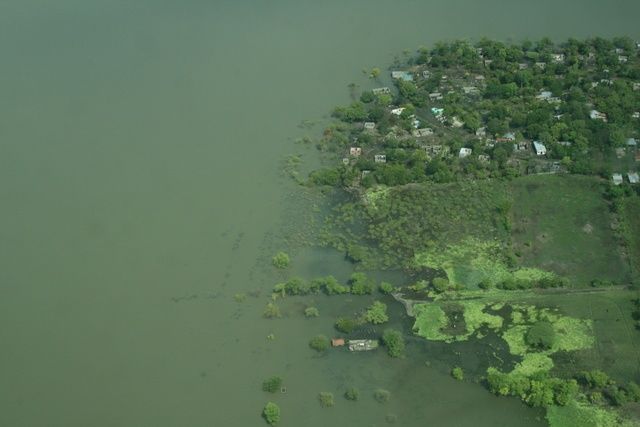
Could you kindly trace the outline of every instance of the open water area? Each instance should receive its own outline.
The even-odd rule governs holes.
[[[513,399],[497,398],[473,381],[455,382],[448,373],[445,350],[410,338],[405,359],[392,360],[382,351],[355,354],[339,348],[318,356],[306,344],[317,333],[331,335],[334,318],[357,311],[371,302],[371,298],[290,297],[282,304],[283,318],[271,320],[261,318],[273,284],[284,277],[269,265],[269,258],[306,225],[308,206],[296,187],[280,173],[284,156],[302,152],[305,159],[315,154],[292,143],[302,135],[318,136],[321,128],[303,129],[300,121],[323,119],[335,104],[349,103],[348,83],[374,87],[361,70],[377,66],[385,69],[395,56],[442,39],[491,37],[506,40],[627,35],[640,39],[640,3],[635,0],[599,1],[440,0],[242,1],[1,0],[0,13],[0,425],[9,427],[142,426],[262,426],[260,413],[266,401],[274,400],[282,409],[281,426],[467,426],[544,426],[544,414]],[[330,251],[295,248],[292,252],[292,273],[308,278],[331,274],[344,280],[352,267]],[[261,391],[261,380],[273,375],[283,376],[287,392],[269,395]],[[475,352],[472,344],[465,348],[451,347],[451,360],[474,364],[472,357],[456,351]],[[319,391],[333,391],[337,402],[333,408],[321,408],[316,398]],[[409,328],[400,305],[388,301],[396,327]],[[341,397],[347,385],[360,388],[360,401],[351,403]],[[371,396],[377,387],[391,391],[389,403],[379,404]],[[320,318],[305,319],[301,311],[312,302],[320,309]],[[244,302],[234,301],[237,293],[248,294]]]

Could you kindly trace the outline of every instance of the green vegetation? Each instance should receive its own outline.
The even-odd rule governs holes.
[[[265,406],[263,410],[263,416],[268,424],[272,425],[276,425],[280,420],[280,409],[278,405],[272,402],[268,402]]]
[[[281,389],[282,383],[282,378],[278,376],[273,376],[263,381],[262,386],[262,390],[266,392],[273,393],[275,393]]]
[[[315,307],[307,307],[306,309],[305,307],[304,313],[305,317],[310,318],[314,317],[318,317],[320,315],[319,310]]]
[[[386,329],[382,336],[382,341],[387,349],[388,353],[391,357],[399,357],[403,355],[405,347],[404,339],[401,332],[393,329]]]
[[[290,259],[288,254],[284,252],[281,251],[276,254],[272,259],[272,263],[276,268],[280,269],[284,269],[289,267],[290,263]]]
[[[348,284],[351,286],[351,293],[354,295],[361,295],[370,294],[373,292],[374,286],[373,281],[366,276],[366,274],[359,272],[357,272],[352,274]]]
[[[392,284],[385,282],[381,282],[380,286],[379,287],[379,291],[384,294],[390,294],[394,291],[394,287]]]
[[[346,334],[350,334],[353,330],[359,326],[359,322],[356,320],[349,318],[339,318],[334,325],[337,330]]]
[[[264,310],[263,315],[266,318],[270,319],[277,318],[281,317],[281,314],[280,309],[275,303],[271,302],[268,302]]]
[[[375,301],[367,310],[365,314],[365,319],[369,322],[375,324],[379,324],[387,322],[389,319],[386,311],[387,309],[386,304],[379,301]]]
[[[379,388],[374,391],[374,398],[377,402],[381,403],[385,403],[389,401],[391,394],[388,390],[383,389]]]
[[[451,374],[454,379],[459,380],[463,380],[464,376],[464,372],[462,368],[460,367],[455,367],[451,370]]]
[[[548,350],[554,346],[556,338],[554,328],[548,321],[539,321],[530,327],[525,336],[526,343],[532,348],[540,350]]]
[[[344,395],[345,399],[352,401],[356,401],[359,400],[359,390],[354,387],[350,387],[345,391]]]
[[[334,406],[335,403],[333,394],[329,392],[321,392],[318,394],[318,398],[321,406],[326,408]]]
[[[328,349],[330,345],[330,341],[329,338],[324,335],[317,335],[311,339],[309,343],[309,347],[319,352],[323,352]]]

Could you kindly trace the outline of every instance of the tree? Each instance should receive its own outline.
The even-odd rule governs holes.
[[[389,294],[393,292],[394,290],[394,288],[392,284],[387,282],[381,282],[379,287],[379,291],[384,294]]]
[[[284,252],[280,251],[272,258],[272,263],[275,267],[279,269],[283,269],[287,268],[290,264],[290,259],[288,254]]]
[[[451,371],[451,374],[454,379],[459,380],[463,380],[464,376],[463,368],[455,366]]]
[[[321,335],[317,335],[310,340],[309,345],[311,348],[319,352],[322,352],[329,348],[330,342],[328,338],[324,335],[319,334]]]
[[[266,392],[273,393],[274,393],[280,390],[283,381],[281,377],[277,376],[273,376],[263,381],[262,386],[262,390]]]
[[[388,353],[391,357],[400,357],[404,353],[405,345],[403,337],[401,332],[393,329],[386,329],[383,334],[382,339],[383,343],[387,349]]]
[[[379,324],[387,322],[389,320],[388,316],[386,312],[387,306],[383,303],[379,301],[375,301],[367,310],[365,314],[365,319],[369,322],[375,324]]]
[[[359,390],[354,387],[350,387],[345,391],[344,395],[345,399],[353,401],[357,401],[359,398]]]
[[[360,272],[356,272],[351,275],[349,282],[351,286],[351,293],[355,295],[359,295],[370,294],[373,292],[373,284],[370,278],[367,277],[365,273]]]
[[[337,330],[346,334],[350,334],[358,325],[358,323],[356,320],[349,318],[339,318],[334,325]]]
[[[375,67],[373,68],[372,69],[370,75],[371,78],[376,79],[380,76],[381,72],[381,71],[379,68]]]
[[[379,388],[374,391],[374,399],[380,403],[385,403],[389,401],[390,397],[390,392],[387,390]]]
[[[269,425],[276,425],[280,420],[280,408],[276,404],[272,402],[268,402],[265,406],[263,410],[263,416]]]
[[[304,311],[305,317],[309,318],[314,317],[318,317],[319,315],[319,310],[315,307],[307,307]]]
[[[439,277],[437,277],[432,280],[432,284],[435,290],[439,293],[444,292],[449,289],[450,284],[448,279]]]
[[[320,392],[318,396],[319,401],[321,406],[327,408],[325,407],[330,407],[334,406],[335,401],[334,400],[334,396],[332,393],[328,392]]]
[[[592,388],[596,388],[601,389],[607,386],[611,381],[607,374],[602,371],[598,370],[592,370],[590,371],[586,371],[581,374],[582,378],[587,385]]]
[[[529,328],[529,329],[525,336],[526,343],[533,348],[544,350],[551,348],[555,342],[556,336],[554,329],[550,322],[546,321],[539,321]]]
[[[263,314],[264,317],[269,319],[281,317],[281,313],[279,308],[275,303],[271,302],[269,302],[266,306],[264,311]]]

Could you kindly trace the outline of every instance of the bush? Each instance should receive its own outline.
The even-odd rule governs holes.
[[[287,268],[290,264],[290,259],[288,254],[284,252],[280,251],[272,258],[272,263],[276,268],[283,269]]]
[[[320,392],[318,396],[319,401],[321,406],[327,408],[325,407],[330,407],[334,406],[335,403],[333,394],[329,392]]]
[[[309,345],[311,348],[319,352],[322,352],[329,348],[330,344],[330,340],[324,335],[317,335],[310,340]]]
[[[271,302],[269,302],[266,306],[263,315],[266,318],[272,319],[273,318],[277,318],[281,317],[281,313],[279,308],[275,303]]]
[[[389,320],[388,316],[386,312],[386,308],[387,308],[385,304],[379,301],[375,301],[369,308],[365,314],[365,319],[370,322],[374,324],[379,324],[387,322]]]
[[[389,401],[390,397],[390,393],[388,390],[382,389],[376,389],[374,392],[374,399],[380,403],[385,403]]]
[[[432,280],[432,284],[436,292],[440,293],[444,292],[448,290],[450,286],[449,280],[445,278],[437,277]]]
[[[277,376],[273,376],[263,381],[262,386],[262,390],[266,392],[273,393],[275,393],[280,390],[283,381],[281,377]]]
[[[346,334],[350,334],[358,325],[358,323],[356,320],[349,318],[339,318],[334,325],[337,330]]]
[[[276,425],[280,420],[280,408],[276,404],[272,402],[268,402],[265,406],[263,410],[263,416],[269,425]]]
[[[525,342],[531,347],[537,349],[546,350],[551,348],[555,342],[556,338],[556,335],[552,325],[547,321],[540,321],[531,326],[525,336]]]
[[[454,379],[459,380],[463,380],[464,376],[464,373],[462,368],[460,367],[455,367],[451,370],[451,374]]]
[[[357,401],[359,398],[359,391],[358,389],[354,387],[350,387],[345,391],[344,395],[345,399],[353,401]]]
[[[602,371],[598,370],[592,370],[590,371],[586,371],[581,374],[582,379],[589,387],[594,388],[601,389],[607,386],[611,381],[607,374]]]
[[[304,311],[304,313],[305,317],[309,318],[314,317],[318,317],[319,315],[319,310],[315,307],[307,307]]]
[[[396,330],[390,329],[386,329],[383,334],[382,339],[383,343],[387,349],[388,353],[391,357],[400,357],[404,352],[405,345],[403,337],[401,332]]]
[[[379,287],[379,291],[384,294],[389,294],[393,292],[394,290],[394,286],[391,284],[387,282],[381,282],[380,286]]]
[[[365,274],[360,272],[352,273],[349,283],[351,286],[351,293],[355,295],[360,295],[371,294],[373,291],[373,284],[371,280]]]

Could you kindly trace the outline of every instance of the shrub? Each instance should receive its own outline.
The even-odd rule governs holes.
[[[324,335],[317,335],[311,339],[309,343],[309,346],[313,349],[319,352],[322,352],[329,348],[330,344],[330,340]]]
[[[387,322],[389,320],[388,316],[386,312],[386,308],[387,308],[385,304],[379,301],[375,301],[367,310],[365,314],[365,319],[370,322],[374,324],[379,324]]]
[[[556,338],[555,332],[552,325],[547,321],[540,321],[531,326],[525,336],[525,340],[527,344],[533,348],[545,350],[551,348],[555,342]]]
[[[350,334],[358,325],[358,323],[356,320],[349,318],[340,318],[335,322],[335,327],[337,330],[346,334]]]
[[[321,406],[327,408],[325,407],[330,407],[334,406],[335,403],[333,394],[329,392],[320,392],[318,396],[319,401]]]
[[[581,374],[582,379],[589,387],[601,389],[605,387],[609,384],[611,380],[609,378],[607,374],[602,371],[598,370],[592,370],[590,371],[586,371]]]
[[[400,357],[404,352],[405,345],[403,337],[401,332],[396,330],[390,329],[386,329],[383,334],[382,339],[383,343],[387,349],[388,353],[391,357]]]
[[[281,388],[282,382],[283,381],[281,377],[277,376],[273,376],[263,381],[262,386],[262,390],[266,392],[273,393],[277,392]]]
[[[451,374],[454,379],[459,380],[463,380],[464,376],[464,373],[462,368],[460,367],[455,367],[451,370]]]
[[[281,317],[281,313],[279,308],[275,303],[271,302],[269,302],[266,306],[263,315],[266,318],[272,319],[273,318],[277,318]]]
[[[379,291],[384,294],[389,294],[393,292],[395,290],[394,289],[393,285],[387,282],[381,282],[381,283],[379,287]]]
[[[276,425],[280,420],[280,408],[276,404],[272,402],[268,402],[265,406],[263,410],[263,416],[269,425]]]
[[[365,274],[360,272],[352,273],[349,283],[351,286],[351,293],[355,295],[360,295],[371,294],[373,291],[373,284],[371,280]]]
[[[376,389],[374,392],[374,398],[377,402],[381,403],[385,403],[389,401],[391,395],[389,391],[384,389]]]
[[[283,269],[287,268],[290,264],[290,259],[288,254],[284,252],[280,251],[272,258],[272,263],[275,267],[279,269]]]
[[[449,289],[450,285],[449,280],[445,278],[437,277],[432,280],[432,284],[436,292],[440,293],[444,292]]]
[[[359,398],[359,391],[358,389],[354,387],[350,387],[345,391],[344,395],[345,399],[353,401],[357,401]]]
[[[318,317],[319,315],[319,310],[315,307],[307,307],[304,311],[304,315],[308,318],[314,317]]]

